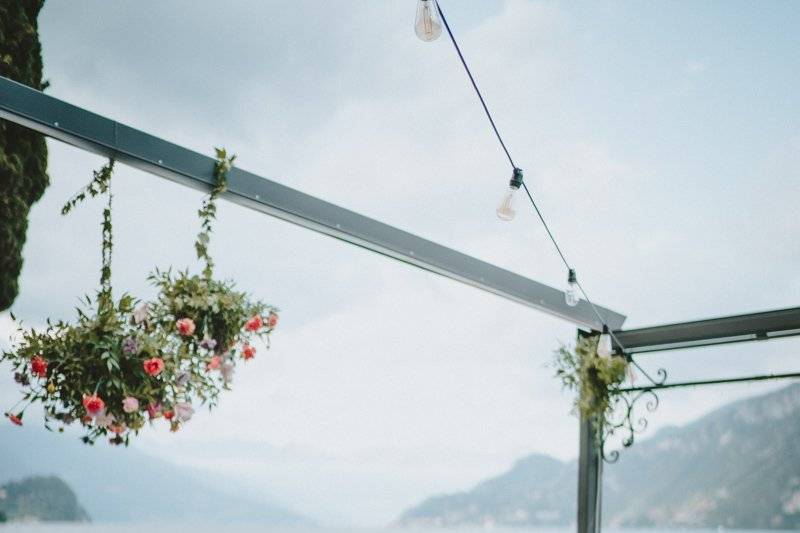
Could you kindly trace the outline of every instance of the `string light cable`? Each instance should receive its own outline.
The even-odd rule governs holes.
[[[560,258],[568,272],[568,289],[565,294],[568,305],[578,305],[577,295],[573,294],[576,287],[603,326],[600,342],[604,345],[608,341],[609,351],[613,351],[612,340],[627,360],[632,363],[651,381],[655,382],[633,359],[608,325],[605,319],[591,300],[587,292],[581,283],[549,226],[527,185],[522,178],[523,172],[515,163],[479,88],[443,11],[437,0],[420,0],[420,5],[430,2],[435,3],[436,10],[484,111],[494,133],[512,168],[513,174],[509,186],[509,190],[504,197],[500,207],[497,211],[498,216],[504,220],[510,220],[514,218],[513,201],[514,194],[520,187],[524,190],[536,214]],[[429,26],[435,28],[438,22],[432,19]],[[441,33],[441,25],[438,32]]]

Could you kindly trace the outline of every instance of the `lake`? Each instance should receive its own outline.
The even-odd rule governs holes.
[[[208,533],[222,531],[229,533],[444,533],[485,533],[489,531],[496,533],[573,533],[575,528],[520,528],[516,529],[500,528],[474,529],[429,529],[417,528],[403,529],[381,528],[313,528],[291,527],[271,527],[248,525],[202,524],[147,524],[143,523],[133,524],[95,523],[89,524],[37,523],[12,523],[8,524],[0,524],[0,533],[140,533],[144,531],[148,533]],[[621,529],[605,528],[603,533],[720,533],[718,529]],[[766,533],[765,531],[751,530],[730,530],[739,533]]]

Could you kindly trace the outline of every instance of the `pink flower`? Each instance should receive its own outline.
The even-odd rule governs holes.
[[[261,316],[256,315],[249,319],[247,321],[245,325],[245,330],[253,332],[258,331],[263,325],[263,320]]]
[[[99,427],[107,428],[115,422],[115,418],[113,414],[107,413],[104,409],[95,415],[95,424]]]
[[[272,312],[271,312],[268,317],[267,322],[268,327],[270,328],[274,328],[276,327],[278,323],[279,317],[276,313]]]
[[[122,408],[125,413],[133,413],[139,410],[139,402],[137,398],[131,396],[124,398],[122,404]]]
[[[191,336],[194,332],[196,327],[194,321],[190,318],[182,318],[176,321],[176,328],[179,334],[183,336]]]
[[[187,402],[180,402],[175,404],[175,413],[176,419],[180,422],[185,422],[189,421],[192,417],[194,413],[192,405]]]
[[[221,357],[217,355],[216,355],[212,357],[207,365],[207,371],[210,371],[216,369],[220,366],[221,362]]]
[[[151,376],[156,376],[161,373],[164,369],[164,361],[160,358],[154,357],[143,362],[143,367],[146,373]]]
[[[157,418],[160,414],[162,407],[160,403],[155,404],[151,403],[147,406],[147,411],[150,418],[152,419]]]
[[[84,395],[82,402],[85,409],[90,416],[94,416],[96,415],[105,409],[105,403],[98,395],[95,394],[91,395]]]
[[[252,359],[255,356],[256,352],[256,348],[248,344],[244,344],[246,345],[243,345],[242,350],[243,358],[246,360]]]
[[[31,363],[31,373],[39,377],[45,377],[47,372],[48,364],[46,360],[40,355],[37,355],[32,358]]]

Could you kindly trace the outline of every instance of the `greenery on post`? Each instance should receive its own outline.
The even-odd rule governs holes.
[[[597,354],[598,336],[581,338],[573,350],[566,346],[562,346],[554,353],[554,365],[556,369],[556,377],[560,378],[564,387],[576,393],[573,403],[574,412],[582,418],[605,422],[613,410],[612,393],[625,380],[627,365],[625,358],[617,356],[602,357]]]
[[[23,264],[22,251],[25,241],[30,207],[41,197],[49,182],[47,172],[47,150],[43,136],[19,125],[0,120],[0,251],[0,311],[8,309],[18,295],[18,278]],[[42,80],[42,65],[41,48],[38,35],[37,17],[43,5],[43,0],[5,0],[0,3],[0,75],[9,78],[38,90],[45,90],[47,83]]]

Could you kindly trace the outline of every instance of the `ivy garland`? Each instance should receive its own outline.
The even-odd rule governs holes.
[[[160,290],[155,301],[143,303],[126,293],[115,301],[112,294],[111,272],[112,232],[111,215],[112,197],[110,183],[114,165],[113,159],[95,174],[93,180],[64,206],[61,214],[67,214],[86,198],[105,195],[107,199],[102,221],[102,259],[100,287],[93,299],[85,297],[85,309],[78,309],[77,323],[48,322],[45,331],[19,329],[21,338],[16,348],[0,355],[0,361],[9,361],[15,372],[15,379],[23,388],[22,400],[6,415],[12,423],[21,426],[25,410],[34,403],[42,403],[47,430],[57,421],[60,430],[76,421],[84,427],[83,443],[94,443],[99,437],[111,435],[111,444],[128,444],[132,435],[136,435],[146,422],[164,418],[175,432],[191,418],[196,404],[216,405],[220,391],[229,388],[237,362],[252,359],[256,352],[253,341],[258,338],[267,342],[278,321],[278,310],[235,290],[234,283],[214,280],[213,261],[208,250],[218,196],[226,189],[226,178],[235,158],[218,148],[214,172],[215,184],[199,212],[201,229],[195,244],[198,259],[205,263],[202,275],[155,271],[148,279]]]

